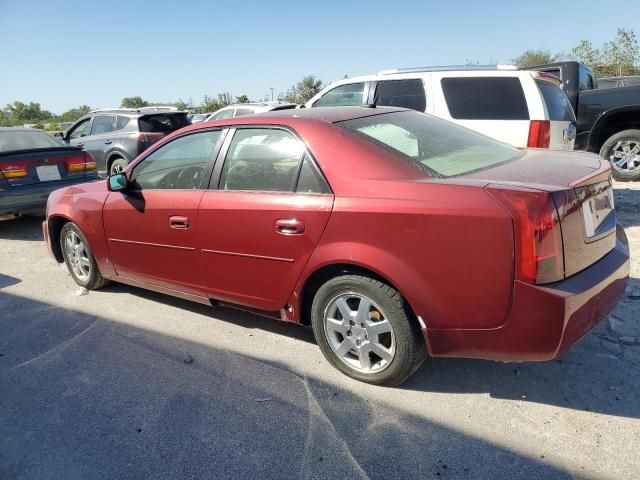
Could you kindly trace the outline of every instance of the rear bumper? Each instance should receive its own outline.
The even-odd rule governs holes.
[[[98,174],[87,177],[66,181],[53,182],[22,186],[8,187],[0,191],[0,215],[11,214],[36,214],[41,215],[45,213],[47,200],[51,192],[58,189],[77,184],[84,183],[99,179]]]
[[[616,247],[595,264],[563,281],[543,286],[529,284],[518,281],[514,282],[511,310],[508,321],[498,328],[481,330],[449,329],[427,329],[425,333],[430,352],[434,356],[461,357],[513,361],[549,360],[567,351],[613,310],[624,293],[629,275],[629,254],[626,236],[623,229],[618,225]]]

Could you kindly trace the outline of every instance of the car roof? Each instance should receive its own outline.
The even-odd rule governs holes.
[[[43,130],[25,127],[0,127],[0,132],[10,131],[12,132],[16,132],[20,131],[25,132],[32,132],[43,133],[47,134]]]
[[[252,115],[236,117],[232,120],[239,120],[233,123],[242,123],[242,118],[272,118],[276,120],[285,118],[298,119],[312,119],[332,123],[382,114],[396,112],[411,111],[403,108],[391,107],[382,107],[340,106],[338,107],[322,107],[282,110],[265,112]]]

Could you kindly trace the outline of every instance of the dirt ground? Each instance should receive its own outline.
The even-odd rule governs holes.
[[[117,284],[89,293],[77,288],[66,271],[47,255],[37,218],[0,223],[0,479],[52,479],[313,478],[564,479],[568,478],[623,479],[640,477],[640,184],[616,183],[617,214],[629,237],[632,258],[631,277],[625,297],[614,312],[566,355],[551,362],[515,364],[453,359],[431,359],[401,388],[374,387],[351,380],[330,367],[319,352],[309,329],[227,309],[208,307]]]

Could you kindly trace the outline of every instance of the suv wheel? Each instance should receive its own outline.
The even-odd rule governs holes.
[[[610,137],[603,145],[600,151],[601,156],[610,161],[612,168],[612,175],[616,180],[625,181],[633,181],[640,180],[640,130],[625,130]]]
[[[126,167],[128,163],[125,159],[118,157],[113,160],[112,160],[109,171],[109,175],[113,175],[113,174],[122,172]]]
[[[402,296],[390,286],[375,279],[357,275],[344,275],[329,280],[319,289],[314,298],[311,311],[311,320],[316,341],[327,360],[335,367],[347,375],[358,380],[373,384],[391,386],[399,385],[415,372],[425,359],[424,339]]]

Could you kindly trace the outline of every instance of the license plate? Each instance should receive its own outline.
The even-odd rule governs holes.
[[[59,171],[58,166],[52,165],[54,166],[37,166],[36,171],[39,181],[51,181],[60,180],[61,178]]]

